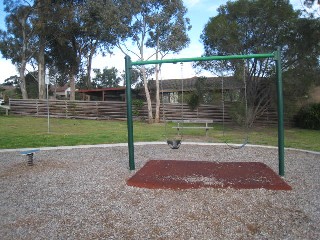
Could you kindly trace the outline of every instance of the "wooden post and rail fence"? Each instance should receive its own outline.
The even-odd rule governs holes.
[[[49,103],[50,117],[55,118],[87,119],[104,120],[126,120],[126,102],[116,101],[80,101],[58,100],[50,100]],[[223,111],[222,106],[216,105],[200,105],[198,109],[193,111],[191,111],[186,103],[183,107],[183,117],[185,120],[208,119],[212,120],[214,124],[223,122],[228,123],[232,122],[231,118],[228,114],[228,107],[225,108],[225,115],[223,118]],[[18,99],[10,99],[9,103],[10,115],[14,115],[40,117],[47,117],[47,100],[31,99],[26,100]],[[178,120],[182,118],[182,108],[181,104],[164,104],[165,116],[165,120]],[[277,114],[275,110],[270,109],[255,121],[256,124],[263,125],[277,125]],[[147,107],[146,102],[142,108],[136,109],[133,105],[133,109],[136,114],[135,118],[143,119],[147,119]],[[163,119],[163,111],[161,105],[161,119]]]

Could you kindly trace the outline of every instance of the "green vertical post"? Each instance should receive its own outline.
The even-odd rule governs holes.
[[[133,131],[133,127],[132,110],[132,106],[131,87],[131,83],[130,70],[132,67],[132,63],[130,58],[127,54],[125,57],[125,67],[126,87],[126,94],[127,114],[127,120],[128,136],[128,140],[129,160],[129,166],[130,170],[135,170],[134,151]]]
[[[279,46],[275,54],[276,67],[277,77],[277,95],[278,101],[277,99],[278,107],[278,148],[279,168],[279,174],[280,176],[284,176],[284,115],[283,88],[282,79],[281,58],[281,51]]]

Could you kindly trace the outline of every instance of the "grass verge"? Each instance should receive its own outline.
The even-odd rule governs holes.
[[[104,121],[88,120],[66,119],[50,118],[50,128],[48,133],[48,123],[46,118],[7,116],[0,116],[0,148],[4,149],[59,146],[68,146],[92,144],[127,143],[127,126],[125,121]],[[230,143],[242,143],[247,136],[250,144],[277,146],[277,127],[258,127],[250,129],[248,133],[242,129],[226,127],[223,132],[222,125],[214,125],[214,129],[209,131],[207,137],[204,129],[189,129],[183,131],[183,141],[217,142],[222,143],[226,141]],[[134,142],[142,141],[146,142],[153,141],[165,141],[167,137],[169,139],[176,137],[176,130],[172,128],[172,123],[165,126],[162,124],[148,124],[140,122],[134,122]],[[293,128],[287,128],[285,131],[285,147],[289,147],[315,151],[320,151],[319,136],[319,131],[315,130],[308,130]]]

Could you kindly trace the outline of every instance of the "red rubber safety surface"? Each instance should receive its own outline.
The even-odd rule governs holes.
[[[206,187],[207,188],[223,188],[246,189],[251,189],[262,188],[272,190],[293,190],[283,179],[264,163],[256,162],[218,162],[196,161],[172,160],[149,160],[137,173],[127,180],[127,185],[136,187],[154,189],[193,189]]]

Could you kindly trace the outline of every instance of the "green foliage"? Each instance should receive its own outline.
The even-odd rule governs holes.
[[[19,0],[15,1],[4,1],[5,10],[8,14],[6,18],[6,31],[0,30],[0,50],[3,56],[11,60],[13,63],[22,68],[20,74],[24,73],[25,64],[32,62],[34,65],[34,60],[40,64],[40,59],[44,59],[44,49],[47,67],[51,69],[55,66],[63,80],[67,79],[73,83],[74,77],[81,73],[87,72],[86,86],[90,87],[90,78],[92,58],[98,52],[110,54],[118,39],[125,40],[128,30],[127,26],[131,19],[127,7],[124,11],[123,5],[129,5],[123,1],[104,0],[74,1],[26,1]],[[21,84],[21,89],[24,96],[26,98],[25,84]],[[43,90],[41,83],[44,82],[39,79],[39,85]],[[73,89],[71,95],[73,98],[74,93]],[[20,75],[20,81],[24,82]]]
[[[131,12],[135,20],[131,22],[130,33],[132,39],[137,45],[139,53],[142,47],[152,48],[158,51],[160,51],[163,56],[170,52],[176,53],[182,50],[189,43],[189,39],[186,33],[191,28],[189,19],[185,17],[187,10],[181,0],[175,1],[144,0],[143,0],[129,0],[130,7],[129,12]]]
[[[0,85],[0,91],[2,94],[6,104],[10,103],[9,102],[9,98],[15,99],[19,99],[22,98],[21,90],[19,85],[18,82],[18,77],[16,76],[12,76],[8,78],[7,78],[2,85],[3,86],[11,86],[12,88],[7,89],[3,88],[2,89]]]
[[[30,61],[33,55],[36,50],[35,45],[36,38],[32,24],[32,8],[28,5],[24,5],[21,3],[16,6],[12,7],[12,9],[6,8],[9,13],[6,18],[6,31],[0,30],[0,51],[5,58],[10,59],[13,64],[24,64],[20,61]]]
[[[299,127],[303,128],[308,129],[320,130],[320,103],[314,103],[306,106],[302,107],[294,118],[296,126]]]
[[[118,70],[114,67],[113,67],[109,69],[108,68],[104,68],[102,71],[102,73],[100,69],[93,69],[94,73],[95,73],[95,77],[92,79],[93,81],[92,85],[97,88],[103,88],[118,87],[121,80],[120,76],[119,78],[118,75]]]
[[[200,96],[195,92],[193,92],[186,95],[186,101],[190,109],[191,110],[193,111],[197,109],[199,106],[201,102],[201,96]]]
[[[201,36],[205,51],[205,55],[221,55],[262,53],[273,52],[279,45],[282,52],[283,80],[286,115],[292,115],[295,111],[296,101],[307,93],[311,86],[319,81],[319,63],[320,47],[319,43],[320,35],[320,19],[302,18],[299,11],[295,11],[289,1],[259,0],[240,0],[236,1],[229,1],[225,4],[219,7],[217,16],[211,18],[206,25]],[[250,117],[254,120],[259,114],[259,110],[276,103],[274,82],[268,79],[275,79],[275,71],[270,59],[246,59],[247,91],[248,103],[251,104],[252,115]],[[213,72],[227,72],[236,76],[242,73],[243,63],[236,61],[226,61],[223,65],[213,62],[204,62],[199,64],[204,68]]]
[[[7,90],[3,93],[5,102],[8,103],[10,98],[15,99],[21,99],[22,97],[21,92],[19,88],[17,88],[13,89]]]
[[[10,59],[12,63],[18,67],[20,76],[19,77],[19,82],[22,95],[24,99],[28,99],[26,88],[25,76],[26,66],[35,57],[37,36],[36,36],[34,27],[32,23],[34,19],[32,12],[33,11],[32,7],[24,2],[18,2],[4,1],[5,6],[6,4],[5,10],[9,13],[5,20],[6,20],[6,31],[0,30],[0,51],[5,58]]]
[[[31,72],[26,75],[26,89],[28,94],[28,98],[34,99],[38,99],[39,95],[38,87],[38,83],[35,77],[37,74],[37,72]]]
[[[127,1],[129,6],[128,11],[132,17],[132,21],[129,25],[130,33],[129,35],[135,48],[129,47],[123,48],[121,44],[119,45],[122,52],[126,54],[130,53],[142,60],[149,59],[154,56],[158,60],[170,53],[177,53],[179,52],[188,45],[190,40],[186,32],[191,28],[189,19],[185,17],[187,10],[182,0],[169,1],[151,0],[131,0]],[[141,66],[140,69],[146,97],[148,104],[148,121],[153,123],[153,111],[151,105],[150,91],[147,87],[148,79],[145,66]],[[159,101],[156,101],[156,119],[160,115],[158,115],[160,107]],[[159,81],[159,75],[157,70],[155,75],[156,81]],[[145,47],[153,50],[152,51],[144,51]],[[159,118],[154,120],[158,122]],[[156,99],[160,98],[159,94]]]
[[[231,105],[229,110],[228,113],[233,121],[239,125],[240,126],[245,126],[246,122],[247,124],[246,108],[245,103],[241,102],[237,101],[239,102],[233,102],[229,104]]]
[[[298,17],[298,13],[295,13],[292,7],[287,1],[259,0],[255,1],[249,0],[239,0],[237,1],[229,1],[224,5],[220,6],[218,10],[218,15],[210,19],[205,28],[201,37],[205,47],[206,54],[212,55],[245,54],[274,51],[277,45],[284,46],[285,38],[289,36],[290,32],[293,28],[294,22]]]
[[[198,77],[196,80],[195,85],[195,89],[191,92],[187,94],[186,95],[185,100],[187,103],[190,109],[193,111],[199,107],[201,103],[208,103],[212,100],[210,96],[210,93],[208,89],[208,85],[205,77]]]
[[[144,105],[144,101],[141,99],[134,99],[133,101],[132,99],[133,111],[133,115],[135,116],[139,116],[140,114],[140,110],[142,109]]]

